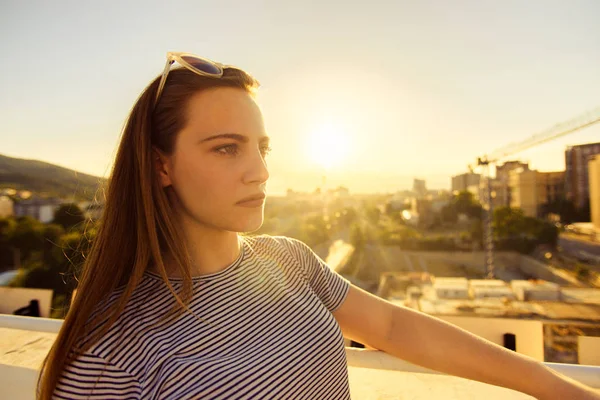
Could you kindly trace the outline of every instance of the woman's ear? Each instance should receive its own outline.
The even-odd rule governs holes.
[[[169,160],[168,156],[164,155],[159,149],[153,148],[153,152],[152,154],[154,167],[161,185],[164,188],[172,185],[170,174],[171,169],[169,164]]]

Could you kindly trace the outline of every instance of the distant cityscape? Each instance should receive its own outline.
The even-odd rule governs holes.
[[[496,167],[496,176],[490,183],[492,190],[492,207],[507,206],[522,209],[527,216],[536,217],[541,217],[551,213],[558,214],[565,202],[570,202],[573,207],[572,211],[578,214],[580,220],[591,222],[596,229],[600,229],[600,143],[592,143],[568,147],[565,151],[565,159],[566,171],[543,172],[530,169],[528,164],[518,161],[508,161]],[[481,185],[482,179],[480,174],[469,172],[452,177],[452,192],[469,191],[478,199],[485,197],[481,191],[487,189]],[[421,183],[414,182],[420,187]]]
[[[579,227],[592,235],[600,229],[600,142],[566,147],[565,153],[566,170],[545,172],[530,169],[529,164],[519,161],[507,161],[497,166],[494,177],[490,179],[491,196],[490,203],[492,208],[505,206],[522,209],[525,215],[537,218],[551,216],[555,221],[578,222],[589,222]],[[403,208],[405,203],[411,203],[409,216],[413,223],[428,223],[433,215],[432,211],[439,211],[447,202],[450,195],[466,191],[472,194],[476,201],[482,202],[488,189],[481,174],[468,171],[451,177],[449,192],[442,190],[428,190],[425,180],[414,178],[412,190],[401,191],[391,195],[392,206]],[[60,204],[76,202],[89,219],[98,219],[102,212],[103,206],[102,202],[78,201],[74,198],[49,197],[45,194],[8,187],[0,180],[0,218],[11,216],[19,217],[28,215],[44,223],[50,222],[53,218],[53,212]],[[343,193],[336,193],[337,196],[347,197],[351,194],[345,188]],[[288,189],[287,197],[300,195],[292,189]],[[313,193],[304,194],[309,196],[320,195],[320,187]]]
[[[334,269],[358,286],[392,302],[443,318],[472,317],[540,321],[544,327],[544,360],[570,363],[595,362],[588,354],[581,354],[577,343],[580,336],[600,337],[600,142],[565,148],[565,171],[539,171],[518,160],[509,160],[497,165],[491,177],[469,170],[449,178],[449,189],[429,190],[426,180],[415,178],[411,189],[384,194],[352,194],[347,187],[327,188],[325,184],[311,192],[300,192],[290,188],[284,196],[270,196],[267,201],[263,226],[255,234],[287,235],[304,241]],[[72,268],[83,262],[87,249],[95,234],[95,225],[102,215],[104,204],[88,181],[85,197],[75,191],[76,182],[72,182],[57,194],[49,194],[50,182],[40,177],[42,190],[0,182],[0,286],[11,286],[13,291],[0,308],[0,313],[22,312],[63,319],[76,284],[66,284],[61,277],[72,273]],[[491,217],[495,257],[493,274],[486,268],[485,223],[488,213]],[[28,306],[32,292],[18,292],[19,288],[36,288],[42,303]],[[515,346],[508,333],[506,347]]]

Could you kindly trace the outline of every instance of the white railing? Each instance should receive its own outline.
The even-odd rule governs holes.
[[[63,320],[57,319],[34,317],[20,316],[0,314],[0,328],[14,329],[39,332],[58,333],[63,324]]]
[[[1,355],[15,351],[10,344],[0,340],[0,398],[33,399],[33,392],[37,376],[37,369],[34,365],[45,356],[49,348],[31,348],[18,357],[30,357],[30,362],[13,358],[11,363],[10,358]],[[359,374],[367,374],[368,371],[375,371],[379,370],[382,374],[391,373],[392,371],[444,375],[437,372],[420,367],[389,355],[380,351],[351,348],[347,348],[346,352],[349,367],[355,371],[366,371]],[[29,331],[35,343],[35,332],[41,332],[46,338],[48,334],[58,333],[62,325],[63,320],[9,315],[0,315],[0,336],[2,331],[15,334],[14,330]],[[600,367],[592,366],[550,363],[543,363],[556,371],[591,387],[600,389]]]
[[[383,352],[375,350],[367,350],[352,348],[347,348],[347,352],[348,365],[356,367],[418,373],[441,374],[442,373],[412,364]],[[600,389],[600,366],[593,366],[573,364],[552,363],[544,362],[543,364],[559,373],[569,377],[591,387]]]

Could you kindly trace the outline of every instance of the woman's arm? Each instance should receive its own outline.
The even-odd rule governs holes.
[[[345,337],[386,352],[412,363],[449,374],[512,389],[529,394],[540,399],[574,398],[581,399],[600,399],[600,397],[584,385],[556,373],[541,363],[492,343],[446,322],[411,309],[397,306],[352,286],[343,304],[333,313],[341,327]]]

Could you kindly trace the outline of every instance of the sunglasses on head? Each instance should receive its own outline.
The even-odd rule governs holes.
[[[192,54],[180,52],[167,52],[167,62],[164,70],[161,79],[157,92],[154,105],[156,106],[166,83],[166,80],[172,64],[177,61],[181,65],[191,71],[203,76],[208,76],[218,78],[222,77],[223,71],[227,66]]]

